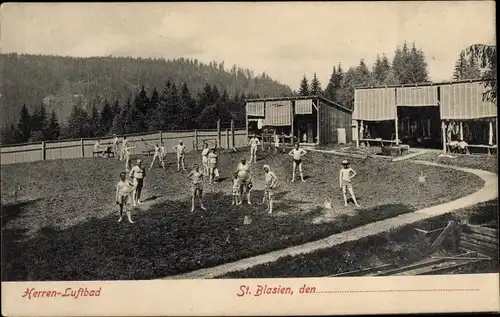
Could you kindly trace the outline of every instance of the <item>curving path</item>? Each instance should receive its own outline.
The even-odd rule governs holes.
[[[498,195],[498,188],[497,183],[498,175],[494,173],[486,171],[440,164],[424,161],[413,160],[412,163],[436,166],[472,173],[476,175],[484,180],[484,186],[476,192],[453,201],[430,207],[394,217],[364,225],[351,230],[332,235],[323,239],[249,258],[244,259],[210,268],[203,269],[179,275],[167,277],[163,279],[183,279],[212,278],[223,275],[229,272],[244,270],[257,265],[273,262],[285,256],[309,253],[320,249],[329,248],[347,242],[357,240],[364,237],[376,235],[402,226],[433,217],[448,213],[480,203],[495,199]]]

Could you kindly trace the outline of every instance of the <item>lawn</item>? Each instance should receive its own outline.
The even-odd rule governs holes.
[[[347,242],[337,246],[301,255],[284,257],[274,262],[260,265],[241,271],[231,272],[217,278],[276,278],[299,277],[321,277],[387,264],[393,264],[397,266],[402,266],[410,264],[428,257],[427,251],[433,241],[427,241],[419,236],[414,229],[434,230],[445,227],[450,220],[458,222],[465,220],[470,224],[486,226],[498,229],[498,199],[483,203],[461,209],[456,212],[428,219],[393,230],[370,237],[366,237],[356,241]],[[464,274],[495,273],[499,272],[498,258],[493,260],[468,265],[455,269],[447,274]],[[454,256],[443,248],[436,252],[433,256]]]
[[[442,157],[438,156],[443,153],[429,152],[423,155],[415,157],[416,160],[424,160],[446,165],[452,165],[461,167],[477,169],[486,170],[494,173],[498,173],[498,156],[474,155],[448,154],[454,157],[452,158],[446,156]]]
[[[132,212],[136,224],[117,223],[117,208],[113,201],[115,184],[124,164],[113,159],[83,159],[50,161],[2,166],[2,280],[83,280],[150,279],[179,274],[232,261],[315,240],[359,226],[458,198],[479,189],[483,184],[482,180],[473,175],[452,170],[403,162],[394,163],[374,158],[351,160],[353,169],[358,173],[353,186],[362,208],[344,207],[338,183],[338,171],[342,157],[319,153],[309,153],[303,162],[307,183],[290,183],[291,158],[285,155],[270,155],[253,164],[251,171],[255,174],[253,204],[231,207],[231,185],[229,176],[242,156],[249,157],[247,152],[220,154],[221,182],[213,186],[205,185],[205,199],[208,210],[190,213],[189,184],[186,173],[177,173],[172,154],[166,159],[169,163],[166,171],[156,167],[146,177],[144,195],[148,203]],[[280,180],[275,213],[269,216],[257,202],[262,199],[263,179],[262,164],[270,164]],[[14,204],[10,193],[21,185],[20,197],[26,202]],[[199,161],[199,154],[191,153],[186,158],[187,167]],[[422,171],[427,177],[426,186],[419,186],[417,179]],[[333,208],[327,211],[323,207],[326,198],[331,199]],[[253,222],[248,225],[243,225],[244,215],[249,215]],[[151,162],[144,157],[146,166]]]

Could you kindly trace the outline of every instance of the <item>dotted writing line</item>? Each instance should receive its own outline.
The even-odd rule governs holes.
[[[379,293],[402,292],[467,292],[478,291],[481,289],[412,289],[394,290],[388,289],[390,290],[349,290],[327,291],[316,291],[315,294],[325,294],[346,293]]]

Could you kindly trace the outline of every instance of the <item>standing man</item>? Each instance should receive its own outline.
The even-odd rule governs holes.
[[[191,212],[193,212],[195,207],[195,198],[199,198],[200,206],[201,210],[206,210],[206,209],[203,205],[202,197],[203,191],[203,175],[204,174],[199,171],[199,165],[195,163],[194,170],[187,177],[192,179],[192,205]]]
[[[290,151],[289,156],[290,154],[293,158],[293,167],[292,178],[291,182],[294,182],[296,178],[296,171],[297,167],[298,167],[302,183],[303,182],[305,182],[303,175],[302,164],[302,160],[303,156],[307,153],[305,150],[299,148],[299,144],[295,143],[294,147],[295,148]]]
[[[205,175],[209,175],[209,162],[208,156],[210,152],[210,150],[208,146],[208,143],[204,142],[204,147],[201,153],[202,159],[203,174]]]
[[[121,160],[125,159],[126,149],[128,145],[128,141],[126,136],[124,136],[122,142],[121,152],[120,159]]]
[[[130,199],[134,200],[133,199],[133,195],[136,189],[136,184],[133,183],[126,180],[126,173],[121,171],[120,176],[120,180],[117,184],[116,189],[116,195],[115,199],[120,208],[120,213],[119,217],[118,222],[122,221],[124,205],[128,203],[130,205]],[[131,213],[130,209],[127,209],[127,216],[129,223],[134,223],[131,218]]]
[[[183,141],[181,140],[179,140],[179,144],[173,147],[174,152],[176,152],[177,156],[177,163],[178,171],[180,171],[180,167],[182,164],[182,168],[185,172],[184,157],[186,150],[187,150],[185,145],[183,145]]]
[[[339,175],[339,181],[342,191],[345,204],[346,208],[347,206],[347,202],[346,189],[348,190],[356,206],[359,207],[359,204],[358,204],[355,196],[354,193],[352,185],[352,178],[356,177],[356,172],[351,168],[348,166],[349,164],[347,160],[343,160],[342,163],[343,168],[341,168]]]
[[[215,183],[216,179],[219,175],[218,168],[217,170],[218,162],[218,157],[216,153],[216,149],[214,148],[213,148],[208,155],[209,173],[209,184]]]
[[[270,170],[270,166],[266,164],[263,168],[265,172],[265,182],[266,186],[262,203],[268,202],[266,211],[268,211],[270,215],[272,213],[273,205],[273,200],[274,190],[277,184],[278,180],[275,174],[275,173]]]
[[[253,135],[249,142],[250,148],[250,155],[251,153],[250,159],[250,163],[252,162],[256,162],[256,155],[258,146],[260,143],[260,142],[256,135]]]
[[[130,160],[131,152],[130,154],[130,149],[136,148],[134,147],[125,147],[121,149],[124,151],[125,166],[125,170],[128,172],[130,169],[131,162]]]
[[[162,141],[161,145],[157,143],[153,145],[148,143],[141,138],[141,139],[145,144],[145,145],[149,147],[153,147],[154,149],[155,150],[153,159],[149,168],[150,171],[153,167],[156,160],[157,158],[161,164],[162,168],[165,169],[165,167],[163,159],[163,154],[161,149],[163,148],[164,149],[163,143]]]
[[[134,202],[138,204],[143,204],[140,200],[143,186],[144,178],[146,176],[146,172],[144,168],[142,168],[142,161],[138,158],[136,165],[131,169],[130,174],[129,176],[134,179],[134,183],[136,184],[136,189],[134,197]]]
[[[249,166],[247,163],[245,158],[242,158],[237,168],[237,172],[238,178],[240,181],[241,186],[240,191],[240,200],[238,201],[242,202],[242,197],[245,192],[247,195],[247,201],[249,205],[251,205],[250,194],[252,186],[251,175]]]
[[[118,136],[115,135],[114,140],[113,138],[112,149],[114,154],[116,158],[120,160],[121,158],[119,154],[118,146],[119,142]]]

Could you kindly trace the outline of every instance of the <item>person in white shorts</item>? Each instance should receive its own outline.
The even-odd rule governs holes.
[[[94,145],[94,152],[103,152],[105,151],[101,148],[100,144],[100,141],[98,140],[97,139]]]
[[[240,191],[241,187],[241,183],[238,177],[238,173],[234,173],[233,175],[232,184],[232,204],[230,205],[240,205],[241,203]]]
[[[163,141],[161,144],[157,143],[153,145],[148,143],[141,138],[141,139],[145,144],[145,145],[149,147],[153,147],[155,151],[154,154],[149,170],[151,170],[153,167],[156,160],[157,159],[158,159],[163,169],[165,169],[165,165],[163,159],[162,147],[164,150]]]
[[[259,139],[254,135],[253,136],[249,141],[250,149],[250,163],[252,162],[256,162],[256,160],[257,154],[256,156],[258,146],[260,143]]]
[[[274,172],[270,170],[270,166],[266,164],[263,168],[265,172],[265,182],[266,186],[262,203],[268,202],[266,211],[268,211],[270,215],[272,212],[273,206],[273,202],[274,190],[277,184],[278,180]]]
[[[293,158],[293,167],[292,178],[291,182],[294,182],[296,178],[296,171],[298,167],[300,175],[302,183],[303,182],[305,182],[303,175],[302,164],[302,160],[303,156],[308,153],[304,150],[299,148],[299,144],[295,142],[294,148],[289,153]]]
[[[202,197],[203,193],[203,173],[199,171],[199,165],[195,163],[194,170],[187,177],[192,179],[192,205],[191,212],[193,212],[195,207],[195,198],[199,198],[200,206],[202,210],[206,210],[206,209],[203,205]]]
[[[274,137],[274,146],[275,150],[274,148],[275,153],[281,152],[280,151],[280,142],[279,137],[275,132]]]
[[[128,145],[128,141],[126,136],[124,136],[122,141],[120,160],[124,160],[125,159],[126,149]]]
[[[351,167],[350,169],[349,164],[347,160],[342,161],[342,167],[340,170],[339,176],[339,180],[340,186],[342,190],[345,206],[347,206],[347,202],[346,189],[348,190],[356,206],[359,207],[359,204],[358,204],[355,196],[354,193],[352,185],[352,178],[356,177],[356,173]]]
[[[205,175],[209,175],[209,171],[208,156],[210,152],[210,150],[208,146],[208,143],[204,143],[204,147],[201,153],[202,159],[203,174]]]
[[[143,203],[140,200],[144,182],[144,178],[146,174],[145,170],[142,166],[142,161],[138,158],[136,165],[131,169],[130,174],[129,176],[134,179],[134,183],[137,185],[134,197],[134,203],[141,204]]]
[[[120,208],[120,213],[119,217],[118,222],[122,221],[124,205],[128,203],[130,204],[137,186],[137,184],[126,180],[126,173],[121,171],[120,176],[120,180],[116,186],[116,195],[115,199]],[[131,211],[127,208],[127,216],[129,223],[134,223],[131,218]]]
[[[208,155],[209,176],[209,184],[215,183],[219,173],[218,170],[218,157],[216,153],[216,149],[214,148],[213,147]]]
[[[240,202],[242,201],[242,197],[245,192],[247,195],[247,201],[249,205],[251,205],[251,201],[250,197],[252,186],[253,186],[251,177],[250,168],[248,164],[247,163],[245,158],[241,158],[241,163],[238,164],[237,170],[236,172],[240,181]]]
[[[177,163],[178,171],[180,171],[180,168],[182,164],[182,168],[185,172],[184,158],[186,150],[187,150],[185,145],[184,145],[182,140],[179,140],[179,144],[173,147],[174,152],[176,152],[177,156]]]

